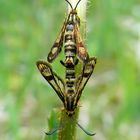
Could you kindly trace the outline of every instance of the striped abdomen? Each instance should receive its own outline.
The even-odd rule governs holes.
[[[65,78],[66,86],[65,90],[66,94],[65,101],[65,107],[66,107],[68,111],[73,111],[75,107],[74,106],[75,87],[75,73],[76,57],[76,46],[74,32],[74,25],[72,24],[68,24],[66,28],[64,39],[64,44],[65,42],[64,46],[65,52],[65,59],[64,64],[66,68],[66,74]]]

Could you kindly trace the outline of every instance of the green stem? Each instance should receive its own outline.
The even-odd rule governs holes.
[[[68,117],[66,113],[66,111],[64,108],[61,112],[61,116],[60,123],[61,124],[65,123],[66,121],[66,125],[64,124],[64,126],[60,129],[58,137],[58,140],[75,140],[76,138],[76,124],[69,118]],[[75,115],[73,116],[77,121],[78,118],[79,108],[77,108],[75,112]]]

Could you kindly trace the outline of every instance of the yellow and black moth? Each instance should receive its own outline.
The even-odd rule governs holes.
[[[67,80],[63,81],[52,69],[52,68],[49,63],[43,61],[39,61],[37,62],[37,66],[39,70],[42,75],[47,81],[55,91],[60,99],[63,103],[66,110],[66,115],[67,113],[68,117],[73,119],[73,116],[75,112],[75,110],[78,104],[78,102],[81,96],[83,90],[86,84],[90,77],[93,72],[96,62],[96,58],[92,57],[94,58],[90,58],[87,63],[86,62],[84,66],[81,75],[78,76],[80,77],[75,78],[75,76],[71,77],[71,81],[70,79],[69,84],[65,82],[68,82]],[[94,133],[90,133],[86,131],[78,124],[83,131],[87,134],[91,136],[95,134]],[[53,133],[52,132],[50,133],[45,133],[49,135]]]
[[[68,2],[71,8],[71,10],[66,18],[65,17],[64,23],[59,35],[54,43],[54,44],[51,49],[48,55],[48,62],[53,62],[53,61],[58,55],[61,51],[64,42],[64,47],[66,58],[64,63],[70,63],[68,62],[74,63],[76,62],[72,62],[73,60],[73,58],[76,54],[79,58],[79,59],[85,63],[88,60],[89,56],[82,39],[80,32],[80,18],[78,17],[76,9],[78,5],[81,0],[78,1],[74,9],[68,0],[64,0]]]
[[[64,22],[63,26],[59,35],[49,53],[47,58],[48,62],[43,61],[39,61],[36,63],[39,70],[42,75],[47,81],[55,91],[58,96],[63,103],[66,110],[66,115],[67,113],[68,117],[74,120],[73,116],[74,114],[83,90],[93,71],[96,63],[96,59],[95,57],[89,58],[89,56],[81,37],[79,28],[80,26],[80,18],[78,17],[76,9],[78,5],[81,0],[79,0],[74,9],[72,6],[69,2],[70,1],[64,0],[68,2],[71,8],[71,10]],[[63,45],[64,42],[65,59],[64,62],[60,61],[62,65],[66,67],[66,71],[65,80],[62,80],[53,70],[49,63],[53,62],[53,60],[57,57],[60,52]],[[76,78],[75,67],[80,59],[83,63],[83,66],[81,74],[77,77]],[[83,129],[81,125],[77,122],[75,121],[80,128],[87,134],[91,136],[95,134],[96,133],[90,133]],[[46,133],[47,135],[51,135],[56,131],[51,131],[53,132]]]

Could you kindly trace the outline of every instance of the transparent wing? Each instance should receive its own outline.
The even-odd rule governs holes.
[[[57,74],[53,72],[51,67],[47,62],[41,61],[37,61],[37,62],[36,64],[39,70],[42,75],[48,82],[51,86],[56,92],[59,97],[62,101],[63,103],[64,101],[64,93],[63,95],[64,91],[64,87],[65,89],[64,83],[60,77],[58,76],[57,75]]]
[[[86,64],[84,65],[82,74],[81,74],[77,80],[76,89],[76,101],[77,103],[80,98],[83,90],[90,77],[93,72],[96,62],[96,58],[95,57],[91,57],[93,58],[90,58]]]
[[[77,24],[79,23],[75,24],[75,36],[76,40],[77,54],[81,61],[82,60],[83,62],[87,62],[89,58],[89,56],[84,44],[80,33],[79,24]]]
[[[55,41],[55,42],[52,47],[49,53],[47,58],[48,60],[48,62],[52,62],[58,55],[60,52],[63,45],[63,41],[64,35],[66,24],[66,18],[63,24],[62,28],[59,34],[59,35]]]

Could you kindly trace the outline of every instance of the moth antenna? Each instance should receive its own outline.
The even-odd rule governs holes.
[[[46,135],[51,135],[55,133],[55,132],[59,130],[59,127],[56,128],[49,132],[45,132]]]
[[[74,9],[76,10],[77,7],[81,0],[79,0],[76,5]]]
[[[62,128],[63,128],[66,123],[67,123],[68,119],[68,118],[57,127],[51,131],[49,132],[45,132],[46,135],[52,135],[53,134]]]
[[[77,126],[79,126],[87,135],[92,136],[93,136],[97,133],[91,133],[84,129],[73,117],[73,116],[69,118],[73,119],[71,120],[77,124]]]
[[[70,6],[72,10],[73,8],[71,4],[68,0],[65,0]]]

